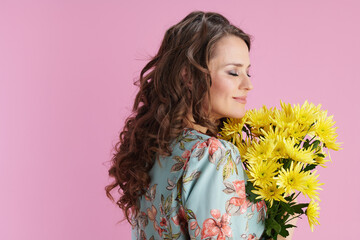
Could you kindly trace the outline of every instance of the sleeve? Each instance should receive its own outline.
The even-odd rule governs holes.
[[[242,166],[240,154],[237,148],[230,142],[212,137],[211,138],[198,142],[192,151],[182,177],[182,185],[181,200],[186,214],[188,230],[191,238],[196,239],[214,238],[221,239],[259,239],[264,230],[264,221],[266,209],[265,202],[262,201],[255,204],[249,201],[246,196],[245,187],[247,177]]]

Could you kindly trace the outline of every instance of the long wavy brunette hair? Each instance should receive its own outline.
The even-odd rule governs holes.
[[[131,115],[126,119],[123,129],[119,135],[119,139],[114,148],[115,152],[111,161],[111,166],[108,172],[110,177],[114,178],[113,182],[105,187],[107,197],[114,201],[110,191],[116,187],[121,197],[115,202],[123,211],[127,220],[131,223],[131,219],[139,213],[139,199],[146,191],[150,182],[149,172],[159,155],[171,156],[170,142],[179,135],[191,120],[187,118],[188,114],[193,115],[194,123],[208,128],[206,134],[216,137],[225,118],[219,119],[214,122],[210,120],[209,115],[211,108],[210,104],[203,104],[210,101],[210,87],[212,83],[208,66],[213,56],[215,45],[221,38],[230,35],[237,36],[244,40],[250,52],[250,44],[252,37],[233,25],[223,16],[214,12],[193,11],[178,23],[167,30],[157,53],[146,65],[142,70],[139,79],[135,81],[134,85],[138,86],[139,90],[136,96]]]

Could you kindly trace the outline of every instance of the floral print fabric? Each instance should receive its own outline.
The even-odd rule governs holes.
[[[181,134],[171,143],[172,155],[159,157],[160,161],[156,161],[150,172],[151,182],[146,194],[140,198],[140,212],[136,219],[133,218],[132,239],[245,239],[259,239],[264,230],[264,220],[267,209],[264,200],[254,204],[246,198],[245,187],[247,177],[242,167],[239,151],[231,142],[206,135],[190,128],[185,128]]]

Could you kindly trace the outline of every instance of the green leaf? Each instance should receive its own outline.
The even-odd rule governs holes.
[[[164,207],[165,204],[164,200],[165,201],[163,194],[161,194],[161,203]]]
[[[317,148],[320,142],[319,140],[315,140],[311,145],[312,145],[312,149],[310,150],[313,150]]]
[[[187,219],[188,220],[192,219],[196,219],[195,215],[192,210],[188,209],[186,209]]]
[[[284,162],[283,167],[285,170],[289,169],[292,161],[291,159],[284,159]]]
[[[247,193],[249,201],[255,203],[261,201],[261,199],[257,199],[255,198],[259,195],[257,195],[252,192],[252,190],[256,190],[255,189],[252,182],[248,181],[245,187],[246,195]]]
[[[290,224],[286,224],[285,227],[286,228],[294,228],[295,227],[296,228],[298,226]]]
[[[175,172],[180,170],[184,167],[184,163],[183,162],[179,162],[179,163],[174,164],[171,169],[171,172]]]
[[[227,150],[224,156],[219,160],[217,164],[217,168],[215,169],[219,170],[221,164],[223,164],[226,159],[226,156],[228,156],[231,150]]]
[[[309,141],[310,143],[309,139],[306,139],[303,145],[304,148],[307,149],[308,149],[309,145],[310,147]]]
[[[294,213],[293,209],[290,207],[288,203],[283,203],[285,202],[280,201],[280,205],[285,209],[285,211],[291,215],[295,214]]]
[[[177,233],[172,235],[172,239],[178,239],[180,237],[180,233]]]
[[[242,131],[244,131],[248,137],[250,134],[248,130],[245,126],[247,124],[245,124],[242,129]]]
[[[266,234],[273,237],[275,240],[275,238],[279,233],[281,230],[281,226],[277,221],[272,218],[268,218],[266,221]],[[272,230],[276,231],[275,232],[275,234],[273,234]]]
[[[295,193],[296,192],[293,193],[289,196],[285,197],[285,201],[286,200],[289,202],[293,200]]]
[[[310,204],[308,203],[303,203],[301,204],[297,204],[293,206],[292,207],[292,208],[294,212],[295,213],[304,214],[304,211],[301,209],[306,207]]]
[[[183,163],[186,161],[184,159],[179,156],[173,156],[173,159],[179,163]]]
[[[317,153],[316,155],[320,157],[325,158],[325,155],[321,153]]]
[[[184,143],[181,141],[180,144],[180,149],[184,151],[185,149]]]
[[[188,142],[194,141],[196,139],[188,138],[184,138],[183,141]]]
[[[313,169],[318,165],[314,164],[308,164],[304,169],[305,173],[307,171],[309,171]]]
[[[189,175],[191,176],[186,177],[183,179],[183,183],[186,183],[198,178],[199,177],[201,172],[196,170],[195,170]]]
[[[289,237],[289,233],[287,229],[285,228],[281,228],[281,231],[279,233],[280,235],[286,238],[288,235]]]
[[[228,178],[230,177],[232,170],[232,164],[230,156],[229,156],[228,160],[223,169],[223,181],[224,181]]]
[[[166,199],[164,209],[165,213],[169,212],[171,207],[171,204],[173,200],[172,194],[170,194]]]

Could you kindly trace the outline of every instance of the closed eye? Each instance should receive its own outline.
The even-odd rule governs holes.
[[[234,76],[238,76],[238,74],[230,72],[229,71],[229,75]],[[248,77],[251,77],[251,75],[247,74]]]
[[[230,72],[229,71],[229,75],[236,76],[238,76],[238,74]]]

